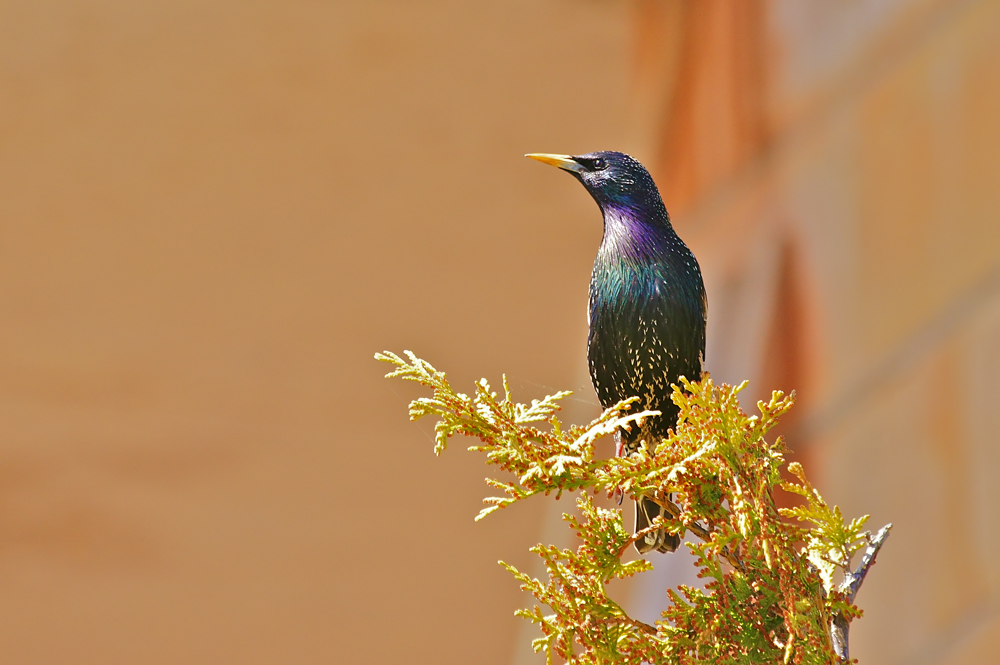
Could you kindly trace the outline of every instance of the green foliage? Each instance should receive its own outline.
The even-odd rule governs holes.
[[[782,482],[783,441],[768,442],[764,436],[792,406],[793,398],[776,391],[768,402],[758,402],[759,415],[749,416],[739,406],[737,396],[744,386],[716,385],[709,377],[674,388],[673,401],[681,408],[676,431],[662,441],[649,442],[627,458],[596,459],[595,440],[622,427],[636,427],[657,412],[623,415],[632,400],[614,406],[588,425],[565,427],[555,415],[567,391],[524,405],[513,401],[505,378],[502,398],[482,379],[471,396],[455,392],[442,372],[407,351],[407,360],[388,352],[375,356],[396,366],[388,375],[432,387],[434,395],[412,401],[409,417],[437,416],[435,453],[442,453],[450,437],[460,433],[480,440],[469,449],[485,453],[487,462],[515,475],[516,481],[486,480],[503,495],[487,498],[478,519],[533,495],[582,491],[577,501],[581,517],[564,516],[583,543],[574,551],[539,545],[531,549],[544,560],[548,581],[533,578],[501,562],[541,604],[518,614],[538,625],[543,636],[534,642],[535,649],[571,663],[733,664],[790,662],[812,664],[840,662],[829,635],[832,620],[848,621],[860,615],[851,593],[836,586],[837,571],[850,575],[851,557],[868,542],[861,530],[866,518],[845,523],[838,507],[829,507],[807,480],[800,464],[788,465],[800,483]],[[624,563],[621,558],[638,536],[623,527],[621,511],[596,507],[587,492],[616,492],[650,497],[665,507],[671,519],[653,523],[681,534],[692,533],[697,539],[687,545],[694,553],[704,589],[683,586],[667,591],[672,603],[654,627],[632,618],[604,592],[608,582],[652,569],[644,559]],[[777,509],[772,492],[779,487],[805,498],[803,506]]]

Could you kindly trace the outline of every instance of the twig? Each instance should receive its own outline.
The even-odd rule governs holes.
[[[869,543],[857,569],[852,572],[848,570],[845,574],[845,578],[838,590],[845,595],[847,601],[852,604],[870,568],[875,562],[878,553],[887,538],[892,527],[891,523],[881,528],[874,538],[868,537]],[[842,612],[838,610],[831,619],[830,629],[833,648],[840,661],[846,663],[850,661],[848,640],[849,634],[849,622]]]
[[[666,510],[672,518],[677,519],[681,513],[681,508],[668,498],[658,493],[650,498]],[[705,542],[711,542],[712,538],[712,531],[703,527],[696,522],[684,523],[685,528],[693,533],[699,538]],[[728,546],[723,546],[720,551],[721,555],[735,568],[742,571],[746,571],[744,565],[737,554],[731,550]],[[644,535],[649,529],[647,528],[643,530]]]
[[[647,535],[648,534],[657,531],[665,526],[661,517],[659,520],[655,519],[651,525],[634,533],[617,552],[617,557],[620,559],[625,553],[631,545]]]
[[[647,634],[653,635],[657,635],[657,631],[656,627],[641,621],[632,618],[625,615],[614,619],[618,622],[633,626],[635,628]]]

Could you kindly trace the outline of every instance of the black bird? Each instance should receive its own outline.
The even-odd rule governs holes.
[[[602,406],[607,408],[626,398],[640,397],[633,410],[659,410],[662,416],[647,419],[642,428],[616,432],[617,455],[632,454],[643,439],[655,446],[676,424],[679,410],[669,397],[680,376],[700,380],[705,350],[707,300],[699,265],[694,255],[674,231],[660,195],[648,171],[636,159],[619,152],[597,152],[576,156],[531,153],[526,156],[568,171],[581,182],[600,207],[604,220],[604,235],[595,260],[589,291],[588,359],[591,377]],[[635,543],[640,554],[651,551],[672,552],[679,546],[679,537],[660,530]],[[647,497],[639,497],[636,507],[636,532],[647,527],[663,509]]]

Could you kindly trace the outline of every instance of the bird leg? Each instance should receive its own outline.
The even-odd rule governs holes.
[[[647,532],[652,524],[656,523],[658,518],[662,521],[667,513],[663,506],[645,494],[641,494],[635,497],[635,533]],[[680,543],[679,535],[669,532],[662,527],[648,533],[641,541],[636,541],[635,545],[640,554],[645,554],[654,550],[664,553],[675,551]]]

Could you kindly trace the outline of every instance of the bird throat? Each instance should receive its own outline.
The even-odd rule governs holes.
[[[604,236],[598,252],[598,260],[622,268],[637,268],[654,260],[665,251],[669,249],[671,237],[675,237],[669,222],[662,223],[641,221],[646,215],[641,211],[626,207],[616,207],[606,206],[604,210]]]

